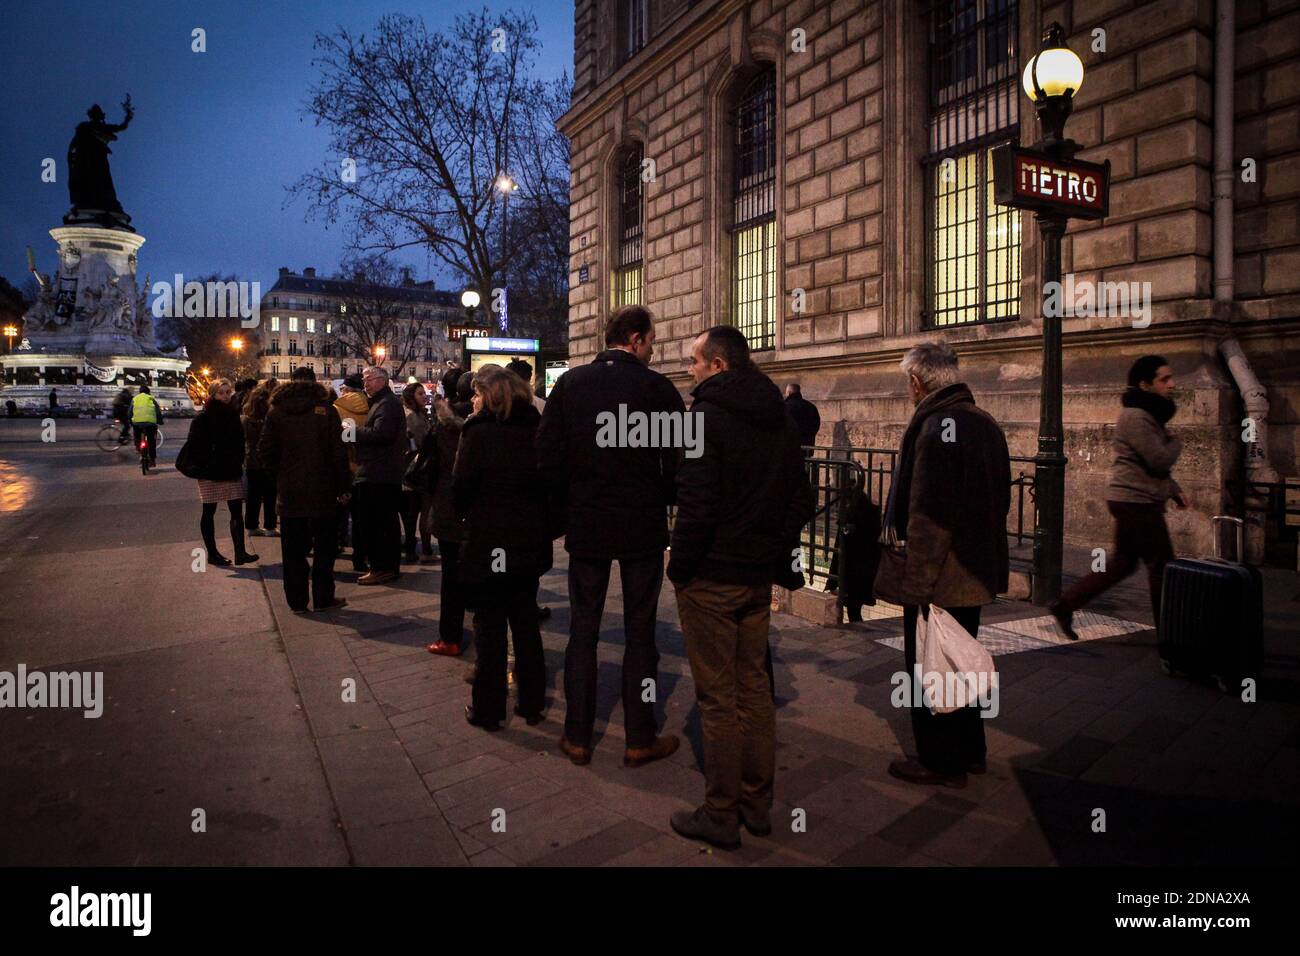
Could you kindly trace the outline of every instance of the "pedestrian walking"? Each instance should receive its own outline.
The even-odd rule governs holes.
[[[411,486],[403,479],[401,516],[404,539],[404,558],[406,562],[416,562],[420,557],[417,547],[417,536],[424,535],[424,555],[429,557],[431,543],[428,537],[428,521],[423,517],[425,497],[420,489]],[[407,447],[405,451],[405,465],[408,470],[415,459],[429,429],[429,424],[425,402],[426,391],[421,384],[413,382],[406,384],[401,397],[406,426]]]
[[[624,650],[622,664],[622,699],[626,732],[625,766],[636,766],[671,755],[680,744],[676,735],[659,736],[653,695],[645,692],[657,684],[659,655],[654,638],[667,541],[667,508],[673,501],[680,448],[612,446],[600,439],[600,419],[634,414],[684,416],[684,403],[669,379],[649,367],[655,336],[652,314],[641,305],[619,309],[605,328],[606,347],[591,363],[569,370],[552,389],[537,437],[542,478],[563,522],[554,535],[564,534],[569,563],[570,636],[565,655],[566,720],[560,747],[576,765],[590,763],[597,702],[597,648],[612,562],[618,561],[624,604]]]
[[[357,581],[364,586],[383,584],[396,579],[400,576],[401,540],[400,515],[402,503],[401,482],[406,466],[407,437],[405,416],[400,400],[390,388],[388,369],[377,366],[365,369],[362,386],[371,403],[365,421],[355,429],[357,467],[353,491],[358,498],[365,553],[371,570]]]
[[[370,405],[365,393],[362,375],[354,372],[343,380],[342,392],[334,404],[343,425],[351,479],[349,489],[354,482],[357,468],[355,433],[356,428],[365,421]],[[352,566],[357,573],[365,573],[368,569],[365,557],[364,541],[359,514],[358,495],[350,494],[347,504],[339,508],[338,515],[339,548],[347,546],[349,542],[352,549]]]
[[[465,539],[459,574],[473,611],[477,659],[471,704],[465,708],[467,722],[487,730],[497,730],[506,717],[507,683],[507,624],[513,641],[518,699],[514,712],[533,726],[543,719],[546,674],[536,608],[539,577],[553,566],[548,504],[544,487],[537,479],[536,435],[539,418],[526,385],[499,365],[484,365],[475,378],[475,413],[464,424],[453,473],[453,491],[456,513],[465,522]]]
[[[785,403],[787,410],[797,424],[801,446],[816,446],[821,423],[820,415],[816,406],[802,396],[801,385],[797,383],[790,383],[785,389]]]
[[[248,552],[245,547],[243,515],[244,495],[242,480],[246,449],[240,417],[230,403],[235,390],[229,380],[223,378],[210,383],[207,403],[191,424],[186,444],[197,465],[199,494],[202,505],[200,528],[209,564],[226,567],[233,562],[218,551],[215,538],[215,515],[218,504],[225,501],[229,510],[229,529],[234,551],[234,564],[241,565],[258,560],[258,555]],[[141,386],[141,393],[148,394],[148,386]]]
[[[945,609],[973,638],[978,636],[982,605],[991,604],[1009,583],[1006,519],[1010,505],[1010,462],[1005,436],[995,419],[977,406],[969,387],[960,381],[957,355],[944,343],[924,343],[909,350],[901,363],[916,407],[902,439],[883,520],[881,563],[875,586],[876,595],[904,607],[905,666],[909,682],[917,670],[917,614],[928,618],[932,607]],[[984,773],[986,756],[985,733],[979,705],[971,705],[946,714],[932,714],[916,693],[910,710],[917,757],[890,763],[890,774],[911,783],[964,787],[969,773]]]
[[[675,588],[683,635],[703,725],[706,795],[702,807],[672,813],[669,823],[678,834],[727,849],[740,846],[739,825],[760,836],[771,832],[770,814],[775,772],[775,711],[765,661],[768,649],[772,585],[799,557],[791,545],[814,512],[815,499],[807,478],[797,425],[785,410],[779,388],[753,365],[744,335],[732,326],[716,326],[695,338],[689,370],[696,383],[690,412],[703,436],[702,455],[685,458],[677,475],[677,509],[667,574]]]
[[[301,367],[294,371],[290,382],[280,387],[271,399],[269,412],[259,430],[258,459],[272,476],[277,489],[282,535],[283,583],[287,604],[297,614],[308,610],[309,586],[312,609],[319,611],[346,604],[335,596],[334,565],[337,546],[337,508],[348,498],[350,479],[347,455],[342,439],[341,420],[311,368]],[[247,402],[258,400],[255,391]],[[307,558],[309,552],[312,558],[309,570]]]
[[[460,580],[460,557],[464,539],[464,528],[456,513],[452,487],[454,468],[464,420],[455,414],[449,401],[440,397],[434,400],[434,422],[421,448],[422,470],[429,483],[424,489],[431,499],[432,530],[437,540],[441,560],[439,638],[427,646],[430,653],[445,656],[460,656],[463,644],[465,604],[463,587]]]
[[[251,536],[277,536],[277,528],[275,471],[267,466],[261,457],[259,445],[263,427],[270,410],[272,399],[272,388],[269,382],[263,382],[254,387],[245,400],[241,414],[241,422],[244,432],[246,451],[245,467],[247,480],[247,492],[245,512],[245,531]]]
[[[1139,561],[1146,563],[1153,620],[1159,623],[1162,580],[1165,565],[1175,557],[1165,518],[1166,505],[1171,499],[1180,510],[1189,507],[1190,501],[1171,473],[1182,451],[1182,442],[1168,432],[1167,425],[1178,409],[1172,397],[1176,381],[1166,360],[1156,354],[1140,357],[1129,370],[1126,390],[1122,395],[1113,443],[1114,455],[1107,488],[1107,507],[1115,521],[1114,545],[1104,570],[1090,573],[1075,583],[1049,608],[1065,635],[1073,641],[1079,638],[1073,626],[1073,614],[1134,571]]]

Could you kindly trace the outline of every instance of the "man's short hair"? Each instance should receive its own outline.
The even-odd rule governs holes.
[[[1144,383],[1153,383],[1160,367],[1169,365],[1164,356],[1154,355],[1146,355],[1135,361],[1128,372],[1127,383],[1130,387],[1138,387]]]
[[[140,386],[139,390],[141,394],[151,394],[151,388],[146,384]]]
[[[750,349],[745,336],[735,326],[719,325],[706,330],[702,350],[703,357],[708,361],[721,357],[729,370],[743,370],[751,366]]]
[[[528,362],[521,359],[512,359],[506,367],[507,370],[517,375],[527,383],[531,383],[533,375],[533,366]]]
[[[791,383],[787,385],[787,389],[794,395],[801,396],[801,387],[799,383]]]
[[[301,366],[293,370],[291,377],[291,381],[297,381],[316,382],[316,376],[313,370],[305,366]]]
[[[648,335],[653,325],[653,316],[647,308],[641,305],[628,305],[617,310],[608,322],[605,332],[606,347],[611,347],[630,344],[632,335],[637,334]]]
[[[914,347],[907,352],[900,363],[902,370],[909,375],[915,375],[928,393],[959,382],[958,365],[958,357],[951,347],[942,342],[924,342]]]
[[[386,381],[390,379],[390,374],[388,368],[381,366],[370,366],[365,369],[363,373],[363,377],[367,375],[381,377]]]

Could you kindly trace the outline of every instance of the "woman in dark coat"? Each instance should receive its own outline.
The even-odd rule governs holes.
[[[474,415],[465,421],[453,474],[453,494],[456,513],[465,523],[465,539],[460,558],[461,579],[467,591],[467,604],[475,609],[474,626],[478,656],[471,704],[465,711],[470,724],[495,731],[505,718],[507,694],[507,622],[513,637],[518,700],[514,711],[533,726],[542,720],[546,676],[536,608],[539,577],[553,565],[545,491],[538,478],[534,438],[540,419],[527,384],[498,365],[486,365],[474,377]]]
[[[226,502],[230,511],[229,528],[235,552],[234,563],[240,565],[258,560],[258,556],[245,550],[243,514],[244,494],[242,479],[246,448],[239,414],[230,403],[235,390],[228,379],[219,379],[210,386],[209,398],[202,411],[192,422],[186,444],[191,446],[195,460],[201,463],[201,476],[198,480],[199,492],[203,507],[200,526],[209,564],[227,566],[233,562],[217,550],[215,538],[215,513],[219,502]]]
[[[449,401],[437,396],[434,401],[434,422],[421,447],[418,470],[427,477],[425,490],[431,499],[431,527],[437,540],[442,562],[439,631],[439,638],[427,646],[430,653],[447,656],[459,656],[462,650],[465,608],[463,590],[460,580],[460,549],[464,539],[464,530],[455,510],[452,491],[453,471],[464,420],[453,412]]]
[[[265,466],[259,451],[259,442],[271,403],[271,398],[275,385],[271,382],[262,382],[252,389],[241,408],[241,419],[246,447],[247,495],[245,513],[245,529],[249,535],[258,536],[262,535],[275,536],[277,525],[276,500],[277,493],[275,475]],[[259,528],[259,514],[264,515],[264,531]]]

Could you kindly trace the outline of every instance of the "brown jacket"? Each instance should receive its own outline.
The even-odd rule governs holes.
[[[1123,407],[1119,413],[1113,444],[1115,456],[1110,470],[1107,501],[1162,504],[1177,495],[1181,489],[1170,473],[1182,450],[1182,441],[1170,435],[1150,412],[1138,407]]]

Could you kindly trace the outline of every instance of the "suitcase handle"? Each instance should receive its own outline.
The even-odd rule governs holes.
[[[1236,542],[1235,563],[1244,565],[1244,521],[1237,517],[1222,515],[1212,516],[1213,540],[1213,556],[1221,559],[1218,530],[1218,522],[1224,521],[1234,523],[1236,530]]]

